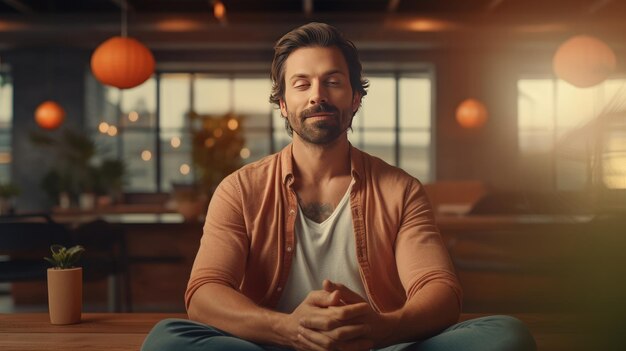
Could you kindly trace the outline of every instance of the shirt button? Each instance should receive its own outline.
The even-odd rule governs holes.
[[[287,252],[291,252],[292,251],[292,247],[290,246],[289,246],[286,248]]]
[[[278,287],[277,290],[278,292],[282,291],[282,287]]]
[[[295,214],[295,210],[294,209],[290,209],[289,212],[290,215],[294,215]]]

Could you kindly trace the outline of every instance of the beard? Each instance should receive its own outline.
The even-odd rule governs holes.
[[[338,139],[347,129],[351,127],[353,115],[352,111],[348,109],[341,111],[335,106],[327,103],[322,103],[304,110],[298,115],[288,112],[287,121],[294,132],[300,136],[300,138],[309,143],[317,145],[326,145],[331,143]],[[323,120],[312,122],[305,121],[311,116],[320,113],[331,113],[333,116],[332,120]],[[342,122],[347,120],[349,121],[348,125],[342,129]]]

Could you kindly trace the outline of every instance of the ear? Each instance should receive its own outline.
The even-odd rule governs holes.
[[[352,108],[353,113],[356,113],[357,109],[358,110],[361,103],[361,99],[362,99],[361,93],[357,91],[355,91],[353,95]]]
[[[285,118],[288,116],[288,113],[286,104],[284,100],[282,99],[280,99],[279,102],[279,104],[281,112],[281,116]]]

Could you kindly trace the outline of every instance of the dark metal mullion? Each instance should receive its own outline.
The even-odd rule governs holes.
[[[155,161],[156,173],[156,189],[157,193],[160,193],[162,189],[161,185],[162,177],[161,169],[162,164],[161,139],[161,130],[160,125],[161,121],[160,110],[160,88],[161,74],[156,72],[156,96],[155,127],[155,143],[156,163]]]
[[[395,82],[395,126],[394,130],[395,142],[394,149],[395,147],[395,166],[400,167],[400,125],[399,127],[400,121],[400,103],[399,92],[400,88],[399,79],[400,77],[399,72],[396,71],[394,74]]]
[[[552,140],[553,147],[552,148],[551,162],[552,170],[552,184],[553,190],[558,190],[557,159],[557,137],[558,133],[557,129],[558,111],[558,79],[553,77],[553,100],[552,98],[553,106],[552,117],[553,121]]]
[[[122,115],[123,113],[122,109],[123,95],[123,90],[119,89],[119,94],[118,98],[117,111],[116,121],[118,130],[117,139],[117,156],[118,160],[124,160],[124,156],[123,149],[124,148],[123,137],[125,133],[125,129],[122,125],[122,121],[123,119]]]

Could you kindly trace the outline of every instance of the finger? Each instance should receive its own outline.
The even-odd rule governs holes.
[[[324,333],[320,333],[306,328],[300,328],[298,331],[300,336],[304,338],[309,342],[315,345],[314,347],[307,343],[306,345],[312,348],[317,347],[321,347],[325,350],[359,351],[368,350],[373,347],[373,341],[364,338],[341,340],[335,339]]]
[[[321,347],[325,350],[335,350],[339,348],[340,342],[323,333],[318,332],[307,328],[300,327],[298,330],[299,334],[309,341],[316,345]]]
[[[340,299],[347,304],[351,304],[356,303],[365,302],[365,299],[357,293],[353,291],[344,285],[340,283],[336,283],[327,279],[323,281],[323,287],[325,291],[330,292],[337,290],[340,292]]]
[[[350,321],[357,319],[359,317],[368,315],[372,311],[370,306],[366,302],[357,304],[337,307],[333,306],[320,310],[315,313],[304,316],[299,320],[300,325],[307,328],[317,330],[328,331],[350,323]]]
[[[340,304],[339,297],[339,292],[329,292],[321,290],[317,290],[309,293],[305,299],[304,303],[305,302],[308,304],[319,307],[326,307],[338,305]]]
[[[321,332],[336,341],[343,342],[359,338],[365,338],[371,331],[370,325],[365,324],[358,324],[354,325],[346,325],[338,327],[329,331]]]
[[[299,329],[298,337],[299,349],[309,350],[314,351],[327,351],[328,349],[310,340],[302,333],[301,334]],[[304,333],[308,333],[308,331],[304,329],[303,330]]]

